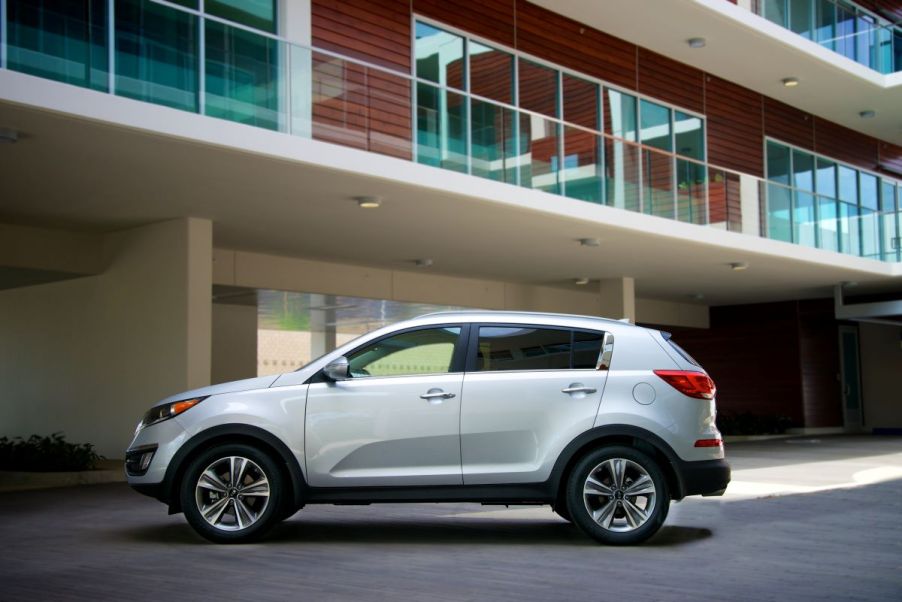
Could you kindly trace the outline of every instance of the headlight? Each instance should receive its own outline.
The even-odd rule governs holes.
[[[163,421],[178,415],[193,407],[205,399],[207,397],[198,397],[174,402],[153,407],[146,413],[136,429],[136,433],[149,426]]]

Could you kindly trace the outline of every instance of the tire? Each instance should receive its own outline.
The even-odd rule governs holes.
[[[223,444],[210,449],[193,459],[184,473],[179,492],[182,509],[188,522],[201,536],[215,543],[243,543],[257,540],[285,516],[285,481],[277,463],[267,454],[252,446],[244,444]],[[233,486],[236,475],[241,479]]]
[[[560,517],[571,524],[573,521],[568,508],[566,499],[561,499],[556,501],[552,508],[555,513]]]
[[[643,542],[656,533],[664,523],[669,509],[670,497],[665,476],[656,462],[646,454],[636,449],[620,446],[601,448],[588,452],[576,465],[569,476],[566,489],[567,506],[573,521],[583,532],[602,543],[613,545],[633,545]],[[619,484],[614,476],[619,474]]]

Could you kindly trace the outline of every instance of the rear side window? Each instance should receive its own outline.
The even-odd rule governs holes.
[[[589,369],[596,368],[602,343],[603,333],[592,333],[560,329],[526,326],[481,326],[479,330],[476,371],[542,370]]]
[[[699,362],[695,360],[692,356],[679,345],[671,339],[667,338],[666,340],[675,351],[688,362],[696,366],[700,366]]]

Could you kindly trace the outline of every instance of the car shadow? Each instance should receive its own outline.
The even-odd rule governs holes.
[[[414,546],[419,545],[453,545],[597,546],[595,542],[580,532],[575,526],[557,520],[545,522],[508,520],[494,521],[481,519],[396,520],[392,519],[367,521],[311,520],[296,518],[277,525],[262,541],[269,546],[292,545],[330,546],[351,544],[359,546],[374,545]],[[209,543],[193,531],[188,524],[171,524],[116,531],[116,538],[136,543],[157,543],[195,545]],[[712,535],[711,529],[672,525],[666,525],[642,546],[663,547],[684,545],[706,539]]]

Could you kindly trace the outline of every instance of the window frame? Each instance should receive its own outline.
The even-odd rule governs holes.
[[[613,345],[613,336],[610,331],[551,324],[528,323],[488,322],[474,322],[469,324],[468,346],[465,373],[482,374],[511,374],[527,372],[531,373],[566,372],[586,373],[605,372],[609,370]],[[530,370],[477,370],[479,335],[480,327],[515,328],[529,328],[555,330],[565,330],[570,332],[570,365],[573,365],[573,353],[574,335],[578,332],[597,335],[601,335],[601,343],[595,368],[538,369]]]

